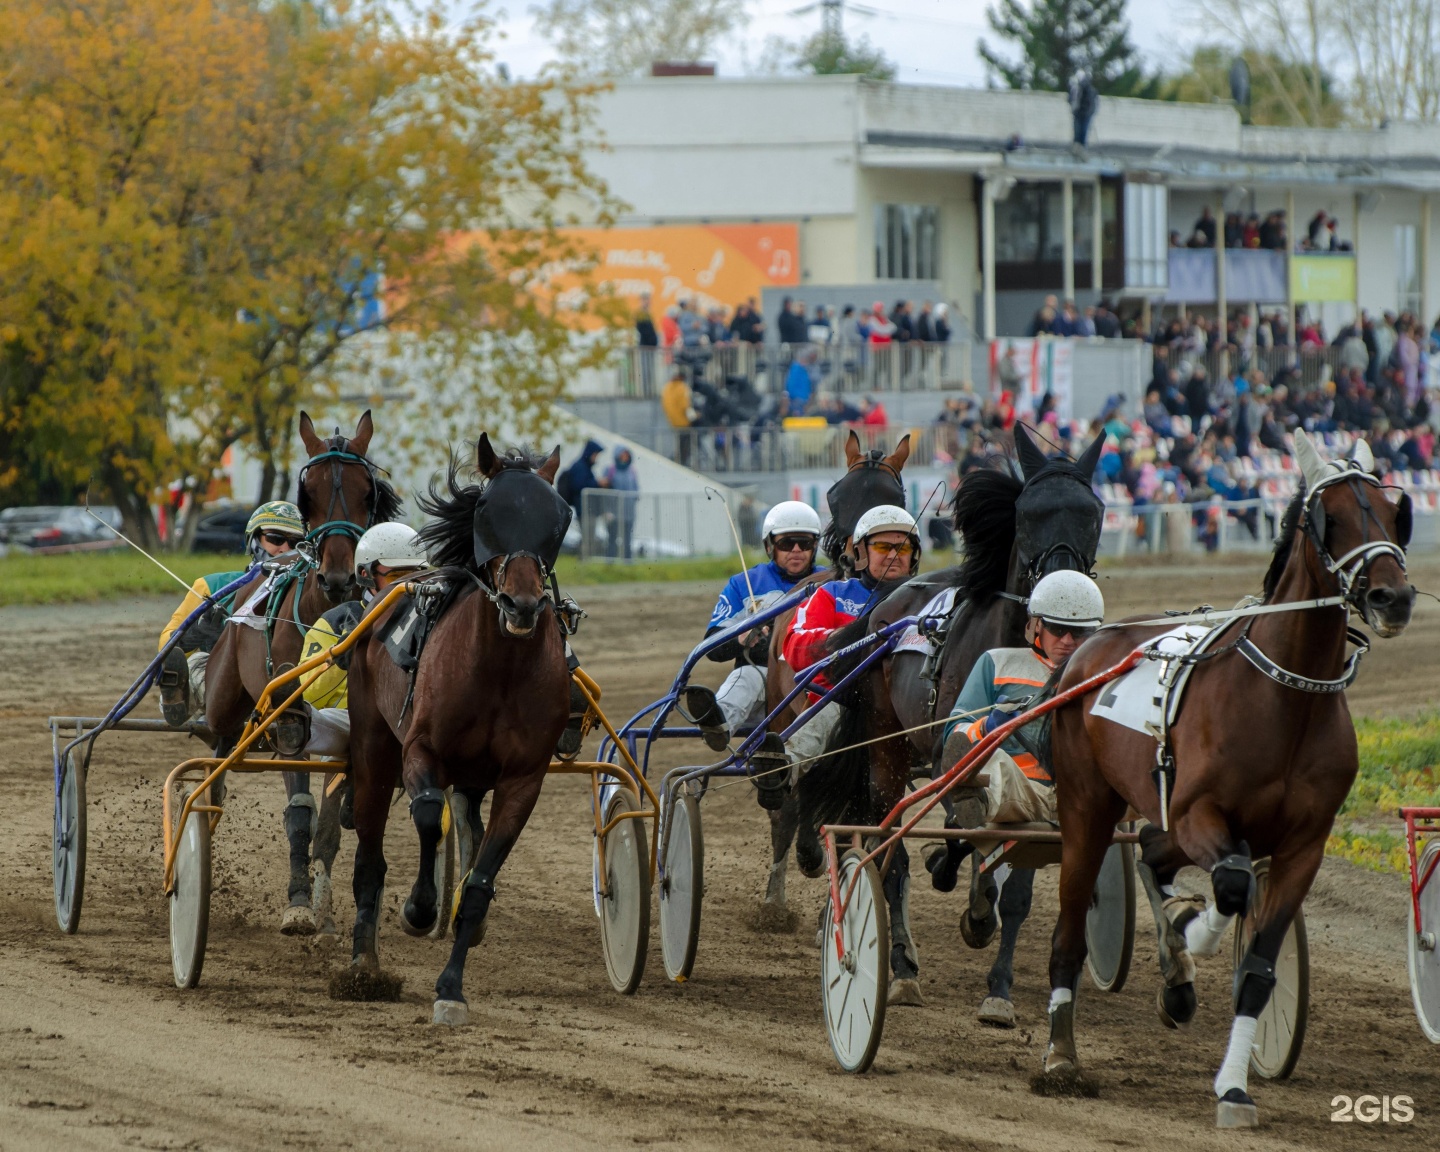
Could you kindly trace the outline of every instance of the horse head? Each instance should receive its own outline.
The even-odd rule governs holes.
[[[905,494],[901,473],[910,453],[909,433],[903,436],[892,453],[887,455],[880,449],[862,450],[857,432],[851,430],[845,446],[847,472],[827,491],[826,500],[832,518],[822,538],[822,545],[833,566],[842,571],[849,569],[848,551],[854,528],[860,517],[871,508],[887,504],[905,507]]]
[[[1381,638],[1397,637],[1410,622],[1416,593],[1405,572],[1405,551],[1411,536],[1413,511],[1409,495],[1403,492],[1392,502],[1374,473],[1374,459],[1368,444],[1358,439],[1349,460],[1324,462],[1302,429],[1294,433],[1295,459],[1304,477],[1306,491],[1302,499],[1302,526],[1309,548],[1312,575],[1322,587],[1333,586]]]
[[[392,518],[398,510],[398,501],[366,455],[374,429],[369,410],[360,417],[354,433],[348,438],[337,432],[326,440],[316,435],[311,417],[301,412],[298,432],[310,458],[299,474],[296,503],[308,528],[307,541],[313,550],[319,586],[331,603],[337,604],[357,594],[353,557],[357,540],[370,525]]]
[[[1068,569],[1091,573],[1101,534],[1104,505],[1091,488],[1091,480],[1103,448],[1104,436],[1098,436],[1077,461],[1047,458],[1022,425],[1016,425],[1015,444],[1025,483],[1016,501],[1016,561],[1029,586],[1050,572]]]
[[[547,584],[571,520],[572,510],[552,486],[561,460],[558,446],[543,460],[524,452],[497,453],[484,432],[477,443],[477,469],[487,479],[475,505],[473,521],[474,558],[487,593],[498,608],[505,632],[520,638],[534,635],[548,593]]]

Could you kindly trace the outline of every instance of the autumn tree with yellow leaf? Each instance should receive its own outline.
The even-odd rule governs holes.
[[[323,402],[369,360],[480,365],[492,386],[473,399],[487,418],[532,427],[576,371],[605,353],[604,341],[575,339],[576,331],[614,321],[603,295],[583,292],[558,299],[546,289],[548,269],[586,276],[595,256],[561,231],[566,224],[610,220],[609,194],[578,158],[590,127],[590,89],[557,76],[523,84],[503,81],[492,66],[487,20],[448,24],[441,7],[402,10],[395,4],[246,3],[241,0],[0,0],[0,431],[0,495],[34,472],[105,489],[143,542],[157,543],[148,500],[174,477],[209,478],[229,445],[242,443],[266,464],[258,499],[278,494],[297,408]],[[451,236],[479,231],[484,243],[451,244]]]

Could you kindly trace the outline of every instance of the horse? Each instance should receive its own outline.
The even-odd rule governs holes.
[[[955,501],[954,525],[965,547],[962,565],[915,578],[880,603],[869,617],[835,633],[834,649],[909,616],[921,614],[940,591],[954,589],[954,603],[935,661],[915,652],[891,652],[862,683],[863,706],[851,712],[847,731],[836,730],[834,748],[893,735],[832,763],[822,760],[807,787],[797,852],[803,870],[820,867],[818,827],[849,809],[859,822],[872,822],[898,802],[912,774],[926,775],[949,767],[939,763],[942,724],[979,657],[992,648],[1025,646],[1026,596],[1040,577],[1062,569],[1091,571],[1100,537],[1104,507],[1090,485],[1105,439],[1098,436],[1078,459],[1048,458],[1019,424],[1014,437],[1021,478],[1008,468],[973,471],[962,480]],[[1014,949],[1031,905],[1034,869],[1013,869],[1003,885],[998,906],[1002,942],[988,978],[980,1019],[1001,1026],[1014,1026],[1011,992]],[[909,858],[902,840],[884,880],[892,933],[890,1004],[922,1006],[918,959],[909,928]],[[984,948],[994,936],[994,921],[980,928],[968,915],[962,918],[962,933],[971,947]],[[946,850],[951,886],[964,849],[952,841]]]
[[[1274,965],[1287,931],[1320,866],[1328,833],[1358,771],[1356,737],[1344,695],[1368,641],[1347,625],[1351,610],[1382,638],[1398,636],[1409,622],[1416,594],[1403,567],[1413,516],[1408,495],[1390,500],[1373,474],[1373,459],[1362,441],[1351,461],[1324,463],[1303,432],[1296,430],[1294,454],[1304,481],[1287,509],[1263,586],[1263,605],[1281,611],[1233,619],[1196,658],[1179,712],[1160,748],[1161,762],[1174,771],[1156,778],[1157,740],[1092,713],[1099,688],[1055,710],[1048,742],[1063,838],[1059,912],[1050,956],[1050,1033],[1042,1076],[1078,1076],[1074,999],[1085,954],[1084,923],[1094,884],[1117,821],[1130,805],[1152,825],[1142,832],[1141,875],[1147,887],[1170,885],[1178,868],[1194,864],[1210,872],[1214,901],[1181,935],[1152,894],[1166,982],[1158,1001],[1163,1022],[1173,1026],[1187,1022],[1195,1011],[1193,963],[1186,950],[1214,951],[1230,918],[1250,914],[1257,890],[1253,860],[1270,857],[1269,877],[1257,910],[1252,941],[1236,973],[1230,1044],[1215,1084],[1219,1127],[1255,1126],[1259,1116],[1246,1082],[1257,1019],[1275,987]],[[1060,692],[1116,664],[1166,628],[1123,624],[1097,631],[1051,679]],[[1347,662],[1347,637],[1359,646]]]
[[[469,1019],[462,983],[467,952],[482,939],[497,875],[533,810],[559,737],[570,716],[570,690],[563,631],[548,583],[573,512],[552,486],[559,462],[559,447],[543,460],[523,450],[499,455],[482,433],[475,453],[482,484],[461,485],[453,458],[441,490],[434,485],[419,506],[434,519],[420,534],[451,591],[423,649],[413,683],[383,649],[383,620],[352,649],[349,677],[350,757],[357,837],[352,971],[379,973],[376,931],[384,875],[384,834],[394,788],[403,785],[421,845],[419,872],[400,919],[407,934],[425,935],[439,916],[433,866],[442,836],[447,786],[465,803],[454,805],[454,817],[469,820],[479,843],[458,897],[452,953],[436,984],[434,1022],[457,1025]],[[480,803],[486,793],[494,793],[488,824],[480,827]]]
[[[808,579],[812,588],[827,580],[855,574],[850,539],[859,517],[872,508],[886,504],[905,506],[905,492],[901,474],[910,454],[910,434],[902,436],[893,452],[887,455],[877,448],[864,453],[857,433],[851,430],[845,446],[846,471],[827,492],[826,501],[832,517],[819,542],[831,564],[831,569]],[[780,704],[794,689],[796,677],[781,655],[796,609],[777,617],[772,626],[766,676],[766,710],[772,717],[768,727],[775,735],[768,741],[770,756],[757,758],[763,768],[777,767],[784,752],[779,737],[805,707],[802,698],[780,710]],[[790,926],[785,893],[786,864],[795,833],[795,804],[785,803],[771,811],[772,860],[761,916]]]
[[[231,621],[223,630],[206,667],[206,724],[217,739],[216,755],[232,747],[270,678],[299,662],[305,632],[328,608],[359,596],[354,574],[355,543],[369,526],[396,518],[402,506],[394,490],[366,455],[374,430],[369,410],[361,416],[352,436],[317,437],[309,414],[301,412],[298,431],[310,459],[299,473],[296,503],[309,530],[290,569],[276,568],[279,602],[272,611],[273,627],[263,630]],[[281,932],[291,936],[336,931],[330,910],[330,873],[340,838],[339,797],[323,797],[318,816],[307,773],[284,772],[287,800],[284,823],[290,854],[289,904],[282,916]],[[236,593],[236,604],[245,602],[250,585]]]

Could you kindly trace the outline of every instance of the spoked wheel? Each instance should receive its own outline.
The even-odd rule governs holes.
[[[1437,942],[1440,938],[1440,871],[1436,872],[1419,895],[1419,924],[1409,926],[1409,969],[1413,1003],[1423,1033],[1433,1043],[1440,1043],[1440,954],[1437,950]],[[1434,838],[1427,843],[1419,858],[1418,875],[1424,877],[1440,851],[1440,838]]]
[[[446,804],[442,814],[442,842],[437,848],[433,877],[437,895],[437,911],[436,922],[430,931],[426,934],[428,938],[438,940],[445,938],[451,925],[451,911],[456,890],[457,858],[457,838],[458,834],[456,814],[453,807],[457,799],[447,790]]]
[[[703,890],[703,845],[700,810],[697,799],[687,792],[680,795],[673,806],[666,835],[659,903],[660,932],[665,970],[670,979],[681,983],[688,979],[694,964],[700,927]]]
[[[844,1071],[860,1074],[870,1067],[879,1045],[883,1029],[888,988],[890,944],[886,906],[880,876],[873,862],[865,864],[838,927],[843,956],[837,955],[835,908],[827,902],[821,946],[822,993],[827,1031],[834,1056]],[[839,887],[843,899],[860,867],[861,855],[851,850],[840,861]]]
[[[1287,932],[1275,964],[1276,984],[1266,1007],[1259,1016],[1250,1065],[1264,1079],[1288,1079],[1298,1062],[1308,1022],[1308,986],[1309,968],[1308,945],[1303,910],[1298,909]],[[1270,862],[1266,859],[1255,862],[1256,893],[1250,915],[1236,926],[1234,959],[1237,970],[1250,946],[1256,917],[1267,887]]]
[[[634,992],[643,976],[648,946],[650,909],[650,885],[649,852],[641,820],[625,819],[618,822],[604,837],[607,894],[600,901],[600,917],[602,944],[607,968],[612,985],[617,991],[627,994]],[[636,801],[626,789],[617,788],[604,809],[605,823],[609,822],[622,812],[638,810]]]
[[[56,918],[61,931],[73,935],[78,929],[83,900],[86,862],[87,815],[86,782],[88,756],[78,759],[73,748],[65,757],[55,801],[52,848],[52,864]]]
[[[1133,844],[1111,844],[1106,854],[1093,892],[1086,920],[1085,935],[1087,948],[1086,967],[1093,983],[1101,991],[1118,993],[1124,986],[1131,963],[1135,932],[1135,877]]]
[[[192,811],[185,821],[176,847],[174,865],[174,888],[169,897],[170,934],[173,972],[176,987],[184,989],[195,988],[199,983],[207,944],[211,894],[211,834],[210,813]],[[181,803],[175,807],[177,823],[184,798],[182,794]],[[197,802],[204,803],[208,797],[202,796]]]

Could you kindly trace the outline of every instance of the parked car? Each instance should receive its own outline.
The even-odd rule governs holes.
[[[230,554],[239,554],[245,552],[246,540],[244,530],[252,511],[249,506],[235,505],[206,514],[200,521],[191,547],[193,552],[210,552]]]
[[[121,515],[114,506],[93,506],[90,510],[105,523],[100,523],[83,508],[72,506],[31,506],[7,508],[0,512],[0,544],[40,551],[63,550],[83,550],[116,546],[122,543],[106,526],[121,527]]]

